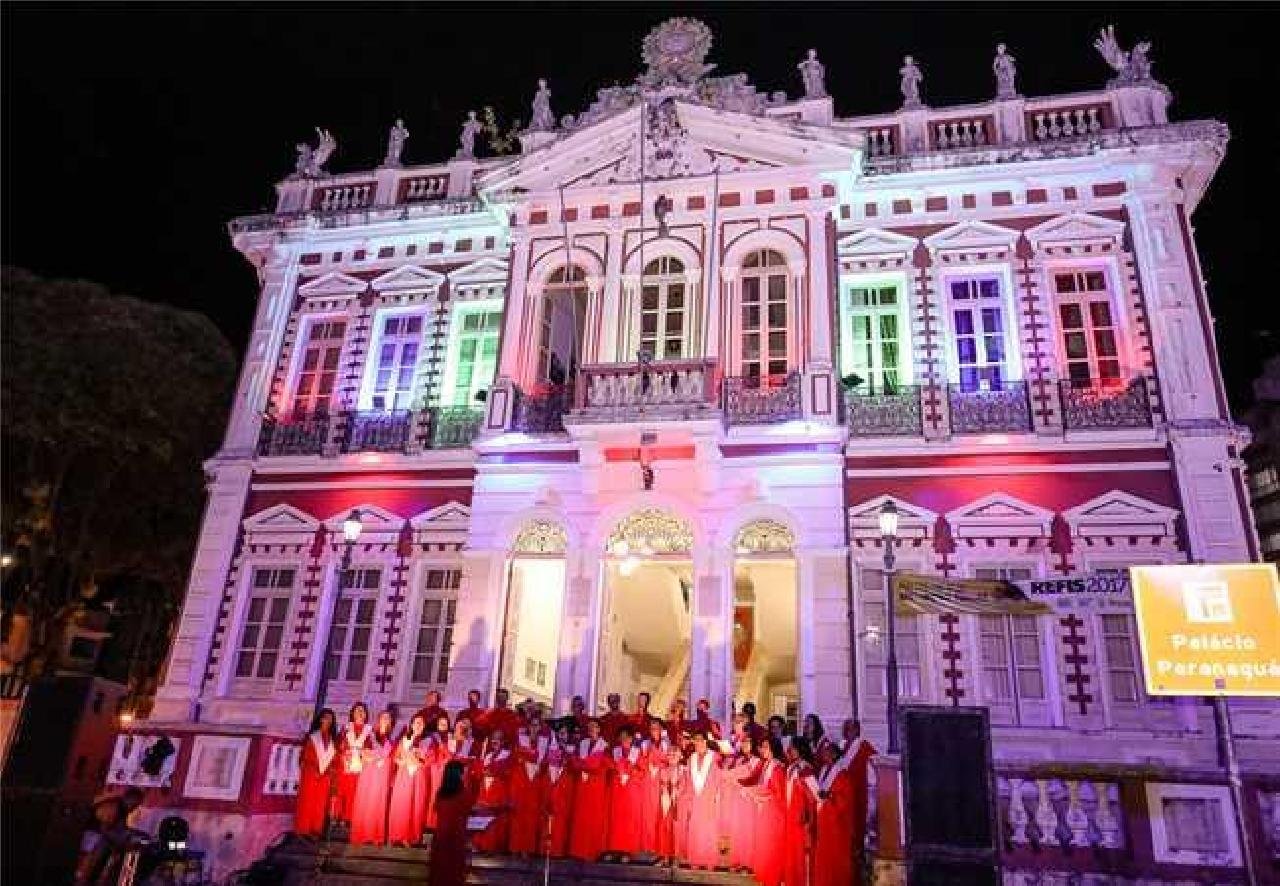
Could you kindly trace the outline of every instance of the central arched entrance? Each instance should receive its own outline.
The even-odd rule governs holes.
[[[560,632],[565,591],[567,535],[560,523],[537,518],[524,524],[514,540],[508,565],[507,592],[497,685],[509,689],[514,701],[533,700],[551,707],[555,701],[560,658]]]
[[[760,721],[775,714],[793,722],[799,719],[800,689],[798,679],[798,601],[794,535],[788,527],[772,519],[759,519],[742,526],[734,540],[734,596],[732,650],[732,694],[736,709],[749,702],[755,705]]]
[[[635,511],[618,523],[606,541],[603,569],[603,601],[595,687],[597,705],[602,709],[610,692],[622,695],[624,706],[632,706],[638,692],[649,692],[652,712],[662,717],[673,700],[688,695],[693,591],[693,531],[685,519],[661,509],[649,508]]]

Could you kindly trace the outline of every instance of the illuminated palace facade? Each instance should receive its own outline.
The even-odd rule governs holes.
[[[855,713],[878,746],[885,738],[884,549],[876,518],[886,501],[898,507],[897,569],[944,578],[1058,579],[1139,564],[1256,559],[1239,452],[1248,438],[1230,419],[1191,219],[1225,153],[1227,128],[1213,120],[1169,121],[1170,95],[1136,48],[1103,89],[1037,98],[1017,94],[1012,56],[998,55],[996,99],[939,109],[923,102],[919,67],[904,62],[901,109],[867,116],[837,117],[816,57],[799,61],[803,96],[758,92],[744,76],[714,76],[703,62],[711,37],[698,22],[672,20],[644,41],[645,73],[573,117],[553,117],[544,83],[515,153],[476,159],[477,123],[465,124],[454,159],[420,166],[399,160],[407,133],[397,124],[381,166],[329,174],[332,138],[299,149],[298,171],[279,183],[276,211],[231,222],[232,241],[259,273],[255,318],[224,444],[207,465],[209,498],[183,612],[155,709],[133,737],[165,733],[179,744],[170,786],[154,803],[186,809],[197,829],[236,831],[243,855],[288,827],[299,739],[319,692],[341,713],[355,699],[412,712],[434,688],[455,711],[474,687],[490,698],[498,685],[564,713],[571,698],[652,692],[659,713],[675,698],[708,698],[718,719],[749,699],[766,715],[819,713],[831,729]],[[1122,600],[1040,616],[912,615],[898,621],[901,701],[990,708],[1004,817],[1015,850],[1089,840],[1109,851],[1129,847],[1121,776],[1036,775],[1036,766],[1143,764],[1173,772],[1217,772],[1212,710],[1199,699],[1156,700],[1144,694],[1132,613]],[[1250,811],[1265,855],[1280,818],[1277,708],[1256,701],[1233,706],[1245,769],[1263,779]],[[1188,849],[1169,832],[1144,849],[1162,865],[1240,864],[1221,779],[1145,786],[1222,813],[1221,845]],[[119,749],[115,781],[137,781],[138,743]],[[362,531],[349,547],[342,526],[355,508]]]

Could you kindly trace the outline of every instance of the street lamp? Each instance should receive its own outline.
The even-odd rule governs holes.
[[[313,712],[313,720],[318,717],[325,704],[329,680],[328,657],[333,639],[334,621],[338,600],[343,588],[343,578],[349,573],[353,549],[363,531],[362,516],[359,509],[353,508],[342,524],[344,547],[343,556],[339,567],[335,574],[335,586],[329,605],[329,617],[327,635],[321,654],[321,667]]]
[[[896,652],[896,593],[893,576],[893,570],[895,562],[894,545],[898,530],[899,512],[891,499],[882,505],[878,515],[879,528],[884,545],[884,567],[886,598],[887,643],[885,672],[886,678],[888,741],[888,754],[899,754],[898,715],[898,672]]]

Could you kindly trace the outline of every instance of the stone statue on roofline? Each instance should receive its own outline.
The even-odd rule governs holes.
[[[1006,44],[1002,43],[997,45],[996,54],[992,64],[992,68],[996,78],[997,86],[996,100],[1004,100],[1020,98],[1016,86],[1016,59],[1007,52]]]
[[[302,177],[319,177],[327,174],[324,165],[334,152],[337,146],[336,140],[328,130],[322,130],[317,126],[316,131],[318,139],[317,145],[313,147],[306,143],[298,143],[295,148],[298,154],[295,167],[295,176]]]
[[[541,132],[549,132],[555,129],[556,123],[554,115],[551,108],[550,99],[551,94],[545,79],[539,79],[537,91],[533,99],[530,130]]]
[[[476,140],[483,128],[483,124],[478,120],[476,112],[473,110],[468,112],[468,117],[462,127],[459,138],[459,149],[454,159],[470,160],[475,158],[475,152]]]
[[[410,133],[404,125],[402,119],[397,119],[394,126],[389,130],[386,154],[383,165],[387,167],[399,167],[401,163],[401,155]]]
[[[904,56],[903,66],[900,70],[900,87],[904,99],[903,110],[915,110],[923,107],[919,90],[924,76],[911,55]]]
[[[802,77],[805,99],[823,98],[827,96],[825,88],[825,67],[817,58],[816,49],[809,49],[807,58],[797,65]]]
[[[1152,45],[1145,41],[1137,43],[1131,51],[1124,50],[1116,38],[1113,25],[1108,25],[1100,33],[1093,46],[1118,75],[1107,86],[1142,83],[1153,83],[1152,66],[1148,56]]]

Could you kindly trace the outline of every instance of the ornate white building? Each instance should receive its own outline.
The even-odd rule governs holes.
[[[182,737],[168,808],[184,808],[198,829],[242,832],[235,853],[248,855],[286,826],[298,737],[320,691],[338,708],[358,699],[413,710],[432,687],[456,710],[469,690],[504,686],[565,712],[571,697],[652,691],[659,711],[674,697],[709,698],[717,717],[744,700],[791,717],[814,710],[832,727],[856,714],[878,744],[885,736],[883,543],[875,524],[884,501],[899,508],[898,569],[947,578],[1062,579],[1138,564],[1255,559],[1257,552],[1238,455],[1246,436],[1230,421],[1190,218],[1226,151],[1227,127],[1214,121],[1169,122],[1170,92],[1152,78],[1144,44],[1127,54],[1106,34],[1097,44],[1117,74],[1102,90],[1033,98],[1017,94],[1013,57],[1000,47],[993,100],[931,108],[917,63],[903,63],[903,109],[839,119],[815,55],[799,64],[804,96],[758,92],[744,76],[711,76],[705,26],[677,18],[644,40],[645,74],[557,123],[544,83],[516,155],[475,159],[479,123],[467,122],[453,160],[401,166],[406,130],[397,123],[380,167],[332,175],[323,169],[336,140],[299,148],[298,171],[279,184],[276,212],[232,221],[231,236],[261,279],[253,330],[224,446],[209,463],[209,500],[183,613],[153,717],[136,731]],[[990,707],[1010,854],[1079,842],[1134,855],[1117,803],[1205,802],[1226,816],[1221,845],[1188,849],[1171,824],[1141,844],[1151,865],[1239,865],[1240,855],[1216,762],[1211,708],[1195,699],[1148,699],[1139,671],[1133,617],[1122,599],[1035,616],[911,616],[898,624],[902,701]],[[1257,701],[1234,708],[1261,858],[1276,851],[1280,779],[1276,706]],[[1044,774],[1046,766],[1139,764],[1196,778]],[[342,523],[355,508],[363,521],[344,581]]]

